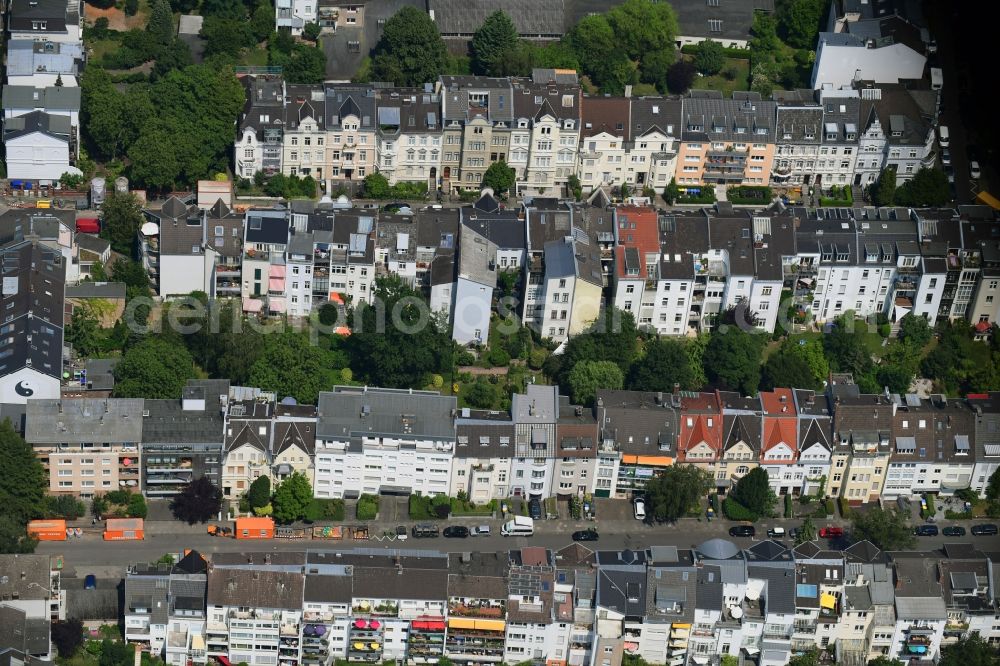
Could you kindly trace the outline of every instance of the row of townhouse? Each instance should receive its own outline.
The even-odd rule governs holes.
[[[993,645],[1000,644],[1000,592],[996,587],[998,560],[968,544],[946,544],[941,551],[883,553],[867,541],[833,552],[810,541],[791,549],[776,541],[764,540],[743,551],[725,539],[712,539],[693,547],[653,546],[641,551],[591,550],[577,543],[555,551],[540,547],[524,547],[504,552],[445,553],[383,550],[217,553],[208,562],[194,550],[176,565],[133,565],[125,575],[124,638],[174,665],[245,662],[252,665],[325,666],[337,660],[374,663],[430,664],[444,658],[459,664],[527,662],[577,666],[620,665],[628,657],[675,666],[720,664],[726,655],[764,666],[783,666],[794,655],[817,649],[832,650],[838,663],[855,665],[881,656],[932,664],[944,647],[974,633]]]
[[[2,97],[2,138],[5,149],[6,177],[13,181],[51,185],[65,173],[83,174],[75,165],[79,156],[80,134],[79,116],[81,100],[77,79],[85,59],[82,40],[82,2],[74,0],[14,0],[10,4],[7,25],[9,36],[5,43],[7,68]]]
[[[793,325],[784,319],[790,307],[822,324],[850,311],[864,319],[885,316],[895,325],[908,313],[924,317],[933,325],[940,320],[968,319],[984,336],[1000,317],[1000,238],[995,212],[981,205],[950,209],[769,207],[765,209],[737,209],[723,202],[709,208],[664,211],[635,205],[609,206],[599,192],[588,203],[571,203],[552,198],[528,197],[518,209],[505,209],[487,188],[475,204],[455,209],[433,206],[394,213],[354,207],[346,197],[236,213],[220,200],[207,210],[171,197],[160,209],[148,210],[138,241],[142,260],[161,298],[203,291],[214,298],[241,297],[243,312],[307,318],[315,307],[330,301],[340,305],[372,301],[377,276],[393,274],[428,295],[432,311],[446,313],[459,344],[486,344],[491,312],[498,307],[502,283],[512,277],[520,289],[504,305],[540,334],[559,342],[588,329],[606,303],[632,314],[639,325],[663,335],[686,335],[707,330],[721,312],[739,306],[754,314],[756,326],[768,332]]]
[[[894,325],[908,313],[925,317],[932,325],[939,320],[967,319],[984,334],[998,318],[998,233],[993,210],[975,205],[956,210],[771,208],[757,211],[735,210],[724,203],[699,211],[663,211],[627,206],[614,208],[615,248],[608,302],[633,314],[639,324],[667,335],[681,335],[706,330],[719,313],[739,305],[754,313],[757,326],[771,333],[778,325],[788,331],[793,322],[778,319],[792,306],[818,322],[827,322],[849,311],[864,319],[884,314]]]
[[[825,393],[783,387],[748,398],[728,391],[670,393],[600,390],[593,409],[573,404],[553,386],[531,385],[513,397],[510,411],[458,409],[456,399],[436,392],[341,386],[320,393],[318,406],[299,405],[253,388],[230,386],[226,380],[190,380],[180,399],[30,399],[26,405],[25,436],[48,471],[50,492],[87,496],[117,488],[135,488],[150,496],[169,496],[197,477],[207,476],[231,499],[243,495],[257,477],[268,476],[276,483],[296,472],[308,477],[318,498],[355,498],[363,494],[426,495],[465,493],[474,503],[511,497],[585,496],[628,498],[641,491],[646,481],[673,464],[690,464],[705,470],[722,493],[755,467],[766,469],[773,492],[782,495],[827,495],[859,504],[926,493],[949,495],[968,487],[982,494],[1000,461],[1000,395],[978,393],[963,399],[861,393],[848,378],[837,377]]]
[[[235,172],[246,179],[259,172],[309,175],[332,187],[334,181],[358,181],[377,170],[391,182],[418,182],[447,193],[479,189],[488,166],[503,161],[515,170],[517,192],[526,195],[561,194],[574,174],[588,192],[601,187],[664,188],[674,177],[681,186],[799,184],[821,187],[871,184],[884,167],[895,166],[898,180],[905,181],[920,168],[933,166],[937,158],[935,134],[938,93],[917,82],[874,83],[861,80],[836,87],[826,85],[816,90],[777,91],[768,100],[753,92],[738,92],[726,99],[717,91],[694,90],[684,97],[616,97],[583,95],[574,71],[537,69],[530,79],[448,75],[421,89],[349,84],[291,85],[276,75],[245,76],[246,102],[235,141]]]

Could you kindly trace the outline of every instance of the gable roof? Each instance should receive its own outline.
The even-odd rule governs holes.
[[[564,31],[564,0],[505,0],[502,5],[503,10],[513,22],[520,36],[525,37],[554,36],[561,37]],[[500,5],[490,0],[428,0],[427,9],[443,37],[471,36]]]
[[[71,119],[67,116],[51,114],[36,110],[26,114],[12,118],[4,119],[3,133],[5,142],[9,141],[38,132],[68,142],[71,131]]]
[[[273,455],[278,455],[291,447],[296,446],[311,456],[315,448],[315,423],[298,421],[280,421],[274,424],[273,449]]]

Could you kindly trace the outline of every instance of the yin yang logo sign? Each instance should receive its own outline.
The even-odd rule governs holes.
[[[31,397],[34,393],[33,389],[24,381],[22,381],[17,383],[14,389],[17,394],[23,397]]]

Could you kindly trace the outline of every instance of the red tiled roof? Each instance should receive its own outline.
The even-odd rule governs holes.
[[[646,262],[646,254],[659,255],[660,249],[657,212],[652,208],[632,206],[623,206],[616,209],[615,219],[619,245],[615,248],[617,273],[619,278],[634,279],[647,279]],[[635,248],[639,254],[639,275],[626,276],[625,255],[625,248]]]
[[[761,392],[760,395],[762,402],[764,413],[768,415],[777,416],[783,415],[794,416],[795,412],[794,402],[792,390],[787,388],[777,388],[770,392]]]
[[[762,458],[766,458],[766,452],[778,445],[783,443],[788,446],[793,453],[797,452],[796,420],[790,419],[769,417],[765,416],[764,431],[764,437],[762,449]],[[789,463],[796,462],[794,460],[784,461]]]

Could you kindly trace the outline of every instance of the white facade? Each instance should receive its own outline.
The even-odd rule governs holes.
[[[348,451],[348,442],[316,439],[316,469],[314,485],[315,496],[321,498],[344,498],[345,492],[357,494],[379,494],[381,486],[406,486],[412,488],[412,493],[427,495],[450,494],[451,464],[454,447],[449,443],[444,451],[439,443],[432,441],[413,442],[413,448],[401,449],[399,440],[374,438],[364,442],[362,451]]]
[[[624,137],[602,132],[593,136],[582,139],[579,151],[577,173],[585,193],[601,186],[620,186],[625,180],[626,154]],[[527,155],[525,150],[524,155],[526,161]]]
[[[165,298],[173,296],[181,296],[189,294],[194,291],[203,291],[210,294],[211,266],[206,266],[209,262],[204,254],[173,255],[161,253],[160,258],[159,281],[159,295]]]
[[[75,170],[70,165],[69,140],[41,132],[36,132],[10,139],[5,142],[6,152],[7,177],[11,179],[42,180],[58,180],[62,174]]]
[[[288,307],[288,315],[296,317],[307,317],[312,310],[312,257],[298,257],[294,259],[290,253],[286,264],[287,270],[285,282],[286,295]]]

